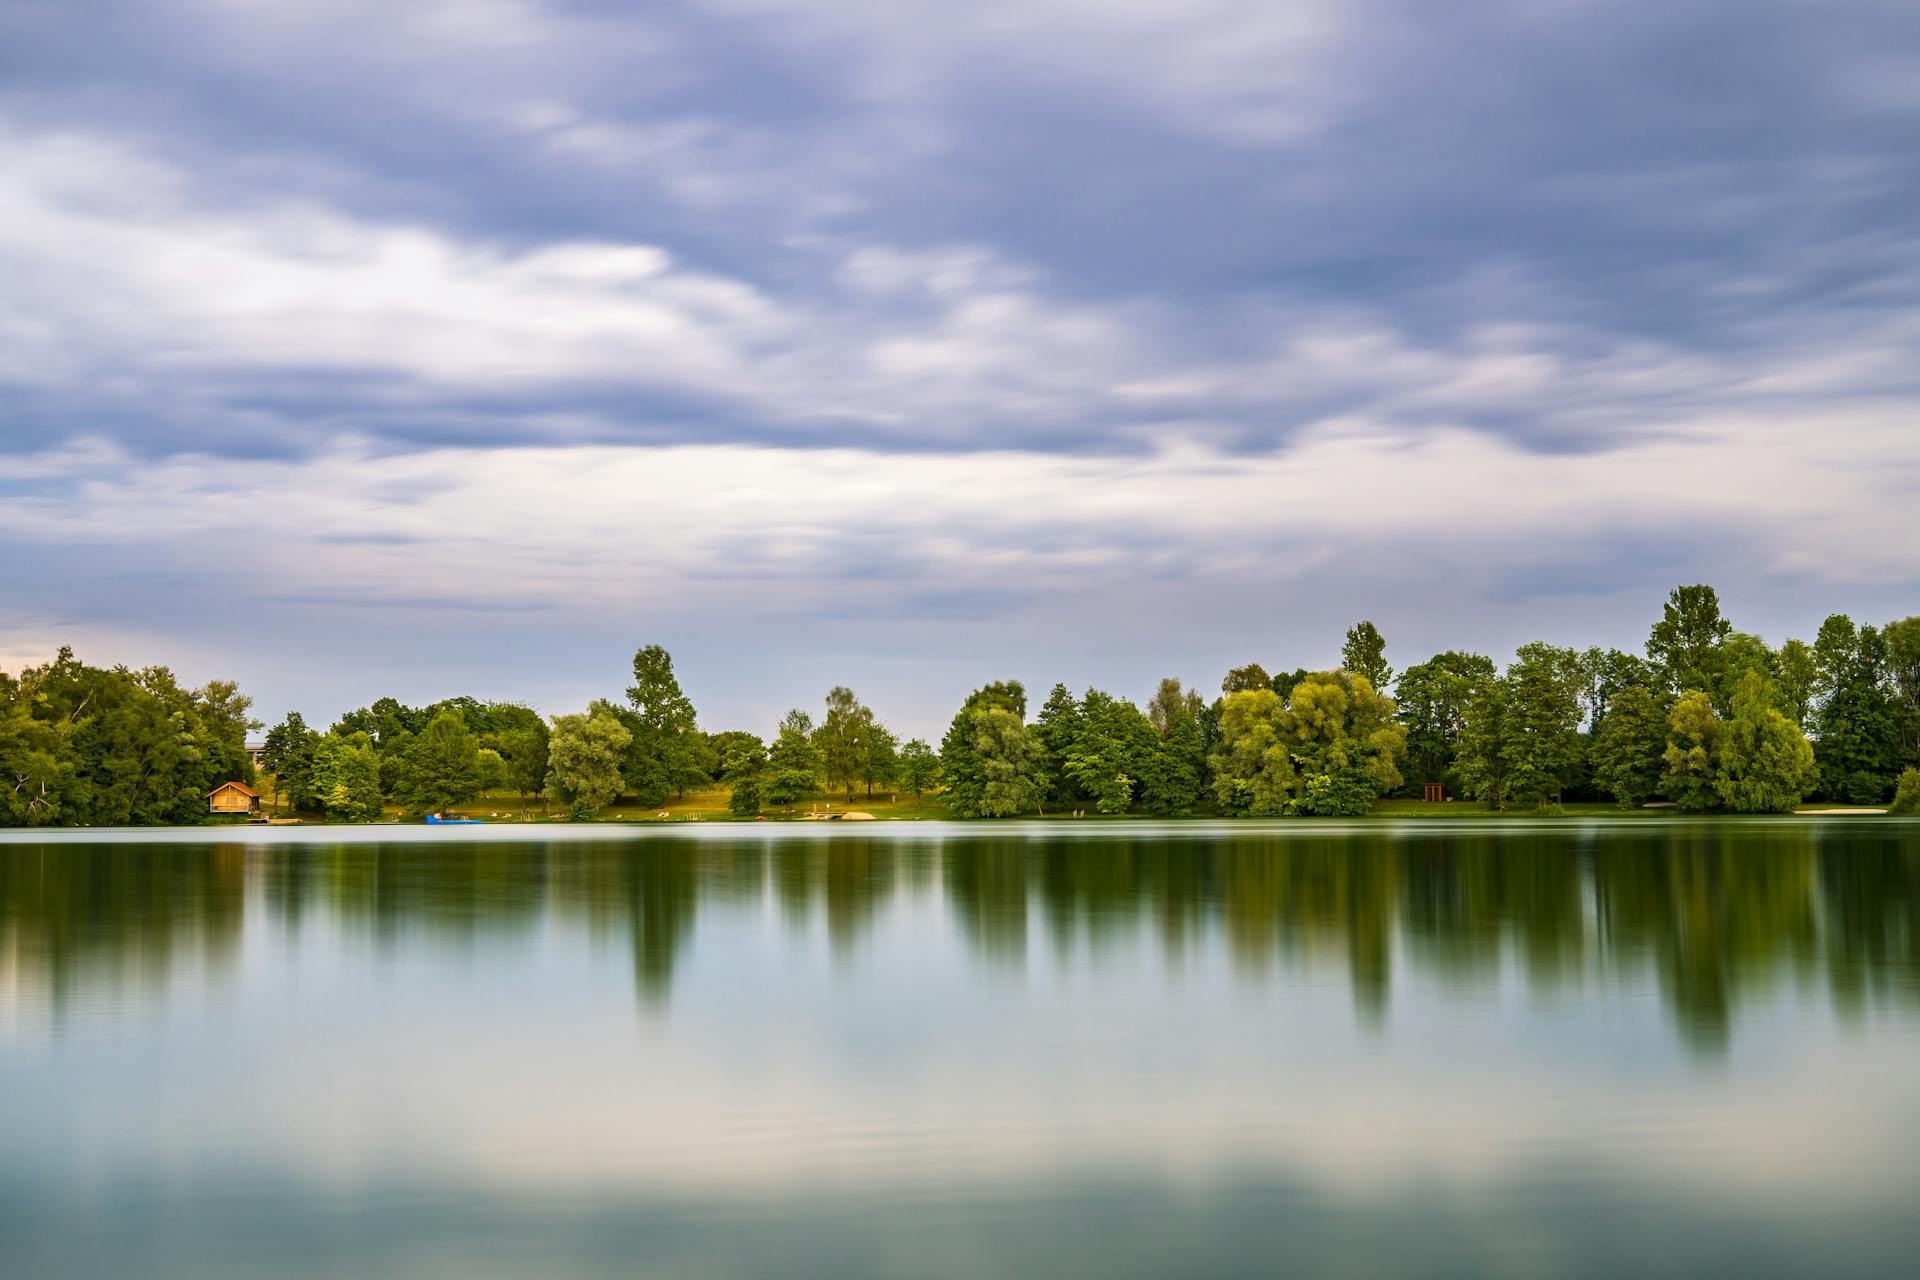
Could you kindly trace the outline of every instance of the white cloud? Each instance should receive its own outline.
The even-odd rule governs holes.
[[[1234,592],[1343,564],[1377,586],[1384,564],[1483,577],[1550,570],[1619,540],[1667,539],[1698,548],[1737,546],[1742,571],[1867,584],[1920,582],[1920,552],[1906,519],[1920,493],[1920,442],[1899,410],[1858,409],[1842,422],[1700,418],[1632,447],[1580,458],[1529,453],[1493,435],[1464,429],[1413,432],[1366,420],[1325,421],[1281,452],[1235,457],[1180,438],[1139,456],[1076,457],[1008,451],[947,455],[720,445],[431,449],[395,455],[352,443],[302,461],[218,462],[212,458],[136,459],[98,445],[9,463],[50,489],[0,505],[0,538],[13,542],[170,549],[179,561],[207,555],[270,580],[288,563],[341,597],[398,608],[419,597],[589,613],[644,601],[657,617],[748,607],[763,614],[897,597],[902,580],[921,590],[1037,592],[1122,599],[1141,588],[1141,574],[1169,575],[1199,590]],[[1830,448],[1836,429],[1858,449]]]

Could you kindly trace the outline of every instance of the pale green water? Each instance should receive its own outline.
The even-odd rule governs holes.
[[[0,1275],[862,1276],[1907,1275],[1920,1271],[1920,824],[1885,820],[1513,824],[740,827],[652,833],[566,828],[539,842],[508,829],[20,834],[0,842]]]

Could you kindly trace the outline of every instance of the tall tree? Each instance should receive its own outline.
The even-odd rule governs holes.
[[[1282,738],[1281,719],[1285,707],[1270,687],[1229,692],[1222,700],[1217,744],[1209,760],[1215,793],[1221,806],[1229,812],[1257,817],[1281,816],[1292,799],[1296,780],[1291,754]]]
[[[900,780],[917,798],[938,784],[939,761],[930,744],[921,739],[913,738],[902,746],[899,757]]]
[[[1653,625],[1646,645],[1648,658],[1662,674],[1668,689],[1677,693],[1695,689],[1711,693],[1717,686],[1719,649],[1731,630],[1731,625],[1722,615],[1717,593],[1711,586],[1699,584],[1674,588],[1665,605],[1662,619]]]
[[[1499,676],[1491,676],[1478,682],[1467,702],[1465,721],[1455,755],[1455,766],[1464,794],[1480,800],[1490,809],[1503,810],[1507,803],[1509,779],[1508,746],[1508,682]]]
[[[1726,723],[1722,740],[1719,774],[1714,785],[1722,806],[1737,813],[1789,812],[1798,804],[1816,776],[1813,749],[1801,731],[1774,706],[1769,682],[1758,671],[1748,671],[1733,694],[1733,715]]]
[[[1025,693],[1019,682],[1007,682],[976,689],[953,719],[941,746],[941,768],[952,811],[959,817],[1003,817],[1026,811],[1039,805],[1047,782],[1043,748],[1024,723]]]
[[[723,772],[729,784],[729,810],[736,816],[744,817],[758,815],[765,800],[768,763],[768,752],[758,738],[743,733],[730,738],[727,751],[723,758]]]
[[[1887,650],[1890,679],[1906,705],[1902,718],[1906,759],[1920,761],[1920,616],[1912,616],[1887,624],[1881,632]]]
[[[664,802],[670,792],[683,792],[691,779],[692,738],[697,732],[697,720],[692,703],[683,692],[674,673],[672,659],[664,648],[654,643],[637,650],[633,660],[634,683],[626,690],[635,718],[630,726],[631,738],[624,769],[627,788],[639,803],[650,807]]]
[[[1818,733],[1815,748],[1821,794],[1859,804],[1879,803],[1891,793],[1901,764],[1903,704],[1891,681],[1887,643],[1875,627],[1834,626],[1829,618],[1815,652],[1822,661],[1826,695],[1817,714]]]
[[[1223,694],[1230,694],[1261,689],[1271,689],[1271,678],[1263,667],[1257,662],[1234,668],[1223,678],[1221,689]]]
[[[829,786],[843,788],[847,801],[853,800],[855,784],[862,776],[869,754],[871,737],[876,725],[871,709],[861,704],[850,687],[836,686],[826,697],[826,714],[815,735],[823,770]]]
[[[273,776],[275,792],[295,811],[316,809],[317,801],[313,785],[314,751],[319,737],[308,726],[300,712],[292,711],[268,732],[263,744],[262,765]]]
[[[1776,705],[1804,732],[1812,726],[1814,702],[1820,679],[1819,669],[1812,647],[1797,639],[1787,639],[1776,655],[1774,686]]]
[[[814,740],[812,719],[805,711],[795,708],[782,720],[770,750],[763,797],[766,803],[781,806],[792,805],[814,794],[819,785],[821,767],[820,752]]]
[[[1091,688],[1080,702],[1079,730],[1067,749],[1065,765],[1067,773],[1100,813],[1125,813],[1132,805],[1136,788],[1149,770],[1161,744],[1148,719],[1130,702]]]
[[[1063,808],[1076,806],[1088,796],[1068,767],[1068,761],[1084,733],[1085,717],[1079,700],[1073,696],[1064,683],[1055,683],[1030,730],[1040,747],[1045,778],[1044,798],[1047,803]]]
[[[1197,690],[1187,690],[1178,678],[1168,677],[1161,680],[1147,708],[1148,718],[1156,732],[1164,738],[1169,735],[1180,718],[1197,718],[1204,705],[1204,699]]]
[[[1846,614],[1832,614],[1824,619],[1817,633],[1813,648],[1814,661],[1818,675],[1814,693],[1816,703],[1823,702],[1831,695],[1853,657],[1858,641],[1858,630],[1853,620]]]
[[[1406,753],[1406,727],[1395,720],[1395,703],[1362,673],[1345,670],[1312,674],[1296,686],[1280,719],[1281,741],[1291,755],[1299,778],[1293,811],[1314,816],[1359,816],[1367,812],[1374,800],[1400,786],[1402,779],[1398,766]]]
[[[1695,689],[1679,698],[1669,712],[1669,744],[1663,756],[1667,768],[1662,790],[1687,812],[1706,812],[1720,805],[1718,786],[1725,727],[1706,692]]]
[[[1508,797],[1531,799],[1540,806],[1558,798],[1567,783],[1569,774],[1581,761],[1584,751],[1579,737],[1581,674],[1578,655],[1572,650],[1537,642],[1521,646],[1505,677],[1507,689],[1502,748],[1506,761],[1505,780]]]
[[[1667,713],[1647,686],[1633,684],[1615,694],[1600,731],[1594,736],[1591,749],[1595,785],[1625,807],[1638,808],[1658,793],[1666,769],[1664,756],[1668,738]]]
[[[1581,686],[1580,698],[1589,733],[1596,735],[1602,730],[1614,700],[1625,689],[1636,685],[1651,689],[1660,682],[1660,676],[1646,660],[1613,648],[1590,647],[1579,656]]]
[[[1207,743],[1202,718],[1207,708],[1198,691],[1184,689],[1179,679],[1162,679],[1147,710],[1149,722],[1160,741],[1149,745],[1138,764],[1140,800],[1149,812],[1162,815],[1179,815],[1191,812],[1205,795]]]
[[[886,786],[898,776],[899,760],[898,753],[899,749],[897,736],[884,725],[876,721],[870,726],[860,768],[868,799],[873,797],[876,786]]]
[[[510,728],[500,736],[498,749],[506,764],[505,784],[519,796],[524,811],[532,797],[543,789],[549,770],[549,730],[543,722],[535,725]]]
[[[334,821],[365,822],[379,818],[383,811],[383,796],[380,786],[378,753],[369,736],[362,731],[347,735],[331,733],[319,736],[312,749],[312,783],[316,806]]]
[[[1342,648],[1342,664],[1344,669],[1366,677],[1376,691],[1385,693],[1393,678],[1393,671],[1384,658],[1385,640],[1372,621],[1361,621],[1347,631]]]
[[[549,774],[547,788],[555,798],[572,805],[576,816],[586,816],[614,802],[624,786],[623,761],[631,739],[630,731],[607,703],[598,703],[585,713],[554,717],[548,743]]]
[[[1477,686],[1496,675],[1495,663],[1485,655],[1448,651],[1404,670],[1397,683],[1397,716],[1407,728],[1408,768],[1418,781],[1459,783],[1453,772],[1454,757],[1466,723],[1467,706]]]
[[[436,714],[422,733],[408,744],[404,756],[399,799],[413,813],[440,813],[475,796],[480,791],[479,753],[478,739],[467,729],[461,712],[449,708]]]

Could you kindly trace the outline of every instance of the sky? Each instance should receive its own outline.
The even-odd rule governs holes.
[[[635,647],[666,644],[706,727],[759,729],[845,683],[901,729],[934,737],[968,689],[995,678],[1101,687],[1142,701],[1165,674],[1211,689],[1229,665],[1330,666],[1352,621],[1375,620],[1398,667],[1451,647],[1505,656],[1525,640],[1640,647],[1669,587],[1713,582],[1735,624],[1777,642],[1840,610],[1876,622],[1920,611],[1920,7],[1909,2],[1384,0],[691,0],[644,5],[555,0],[0,0],[0,668],[45,660],[63,642],[93,663],[170,664],[186,681],[237,678],[268,720],[296,707],[318,723],[387,693],[414,704],[463,693],[563,712],[623,689]]]

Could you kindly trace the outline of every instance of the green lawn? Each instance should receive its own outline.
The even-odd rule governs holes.
[[[873,814],[876,819],[931,820],[952,818],[944,800],[932,795],[917,798],[907,792],[882,792],[869,799],[858,791],[851,805],[839,794],[764,813],[766,820],[805,820],[809,812],[839,813],[851,810]],[[716,787],[691,792],[656,808],[619,803],[602,812],[598,820],[631,822],[732,820],[726,787]],[[1544,816],[1541,810],[1523,805],[1496,812],[1468,799],[1433,803],[1414,799],[1390,799],[1377,802],[1369,817],[1391,819],[1440,819],[1535,818]],[[497,822],[565,820],[565,809],[538,796],[523,809],[520,796],[500,791],[456,808],[450,816],[475,817]],[[1621,818],[1677,816],[1673,808],[1629,809],[1606,803],[1572,803],[1561,806],[1553,816]],[[270,777],[260,782],[264,808],[279,817],[284,812],[265,803],[272,795]],[[1812,802],[1799,809],[1850,808]],[[1149,815],[1115,815],[1114,821],[1141,820]],[[398,809],[389,808],[386,818],[391,821],[405,817]],[[1023,815],[1057,820],[1066,814]],[[1193,816],[1205,818],[1219,815],[1203,813]]]

